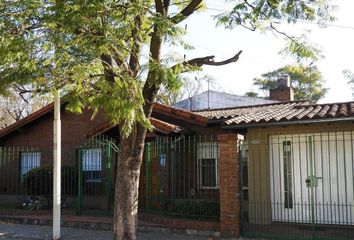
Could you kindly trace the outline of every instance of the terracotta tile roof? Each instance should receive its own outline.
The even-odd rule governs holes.
[[[354,116],[354,102],[335,103],[325,104],[313,104],[307,101],[296,101],[292,102],[285,102],[253,106],[210,110],[202,111],[198,111],[198,113],[206,117],[210,120],[224,120],[223,125],[238,125],[249,124],[292,121],[318,119],[345,118]]]
[[[207,117],[203,115],[198,112],[192,112],[180,109],[163,104],[158,103],[154,103],[153,110],[154,113],[157,113],[177,119],[190,123],[199,125],[204,126],[206,126],[208,121]]]
[[[169,134],[173,132],[177,132],[181,130],[178,126],[153,118],[150,118],[151,124],[154,126],[155,130],[164,134]],[[117,126],[117,125],[108,121],[92,129],[86,134],[86,138],[89,138],[98,135],[107,131]]]
[[[201,124],[207,124],[207,120],[204,116],[194,113],[174,108],[163,104],[155,103],[153,111],[159,112],[179,119],[183,119],[188,122],[195,122]],[[0,138],[1,138],[14,131],[22,127],[43,116],[48,113],[52,112],[54,109],[54,104],[52,103],[36,111],[24,118],[14,123],[7,127],[0,129]],[[160,121],[160,123],[154,122],[160,126],[160,131],[170,131],[166,129],[174,129],[178,126],[171,124],[168,127],[168,123]],[[67,103],[67,99],[62,100],[61,104]],[[101,125],[100,127],[104,128],[105,126]]]
[[[96,136],[111,129],[116,126],[116,125],[108,121],[94,128],[89,130],[86,134],[85,137],[88,138],[95,136]]]
[[[48,105],[35,112],[20,120],[12,124],[11,125],[0,130],[0,138],[23,126],[37,119],[54,110],[54,104],[52,103]]]
[[[165,134],[169,134],[173,132],[179,132],[181,130],[180,127],[173,124],[168,123],[151,117],[150,120],[152,125],[155,127],[156,131],[158,131]]]

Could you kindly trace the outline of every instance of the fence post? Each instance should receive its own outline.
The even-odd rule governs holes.
[[[151,147],[150,143],[146,143],[146,164],[146,209],[147,211],[151,209]]]
[[[238,237],[240,234],[240,197],[239,174],[239,163],[237,141],[237,134],[233,133],[226,134],[220,134],[217,136],[219,149],[219,156],[220,166],[219,170],[220,178],[220,232],[223,237]]]
[[[78,191],[77,204],[77,208],[76,213],[77,215],[81,215],[82,213],[82,182],[83,178],[82,171],[82,149],[80,148],[78,149],[77,150],[77,165],[78,175],[77,173],[78,179]]]
[[[111,147],[111,143],[109,139],[106,144],[106,183],[106,195],[108,203],[107,205],[108,207],[107,211],[107,215],[110,215],[111,199],[112,186],[111,167],[112,156]]]

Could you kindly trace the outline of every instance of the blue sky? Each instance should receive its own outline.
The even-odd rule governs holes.
[[[183,38],[196,48],[191,51],[183,51],[187,59],[211,55],[215,55],[217,60],[221,60],[232,56],[240,50],[243,50],[240,60],[236,63],[220,67],[214,67],[204,66],[202,74],[211,75],[215,80],[223,91],[243,95],[247,91],[252,90],[256,90],[252,85],[252,79],[264,73],[280,67],[286,64],[294,62],[292,58],[285,58],[277,54],[284,46],[284,41],[282,36],[276,36],[271,33],[264,34],[257,32],[252,32],[240,27],[230,30],[216,26],[213,16],[220,13],[219,9],[228,9],[223,0],[206,0],[209,9],[199,14],[195,14],[186,22],[187,26],[187,35]],[[338,9],[335,14],[338,20],[325,28],[321,28],[314,24],[306,23],[301,23],[294,25],[283,24],[279,28],[291,34],[295,33],[299,35],[305,30],[312,30],[306,35],[310,41],[315,43],[320,47],[325,58],[319,61],[317,64],[326,81],[325,87],[330,88],[328,94],[319,102],[334,102],[349,101],[352,99],[351,90],[342,74],[343,69],[350,69],[354,72],[354,18],[353,14],[354,4],[354,0],[342,0],[337,1]]]

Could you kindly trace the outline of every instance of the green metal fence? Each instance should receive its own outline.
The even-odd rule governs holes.
[[[52,150],[43,149],[32,147],[0,147],[0,209],[23,209],[36,210],[49,209],[52,204],[53,180],[53,154]],[[64,208],[71,204],[72,200],[77,194],[76,182],[77,180],[77,170],[75,166],[76,160],[75,151],[63,151],[62,156],[64,160],[61,171],[62,175],[62,203]]]
[[[302,134],[270,134],[266,137],[259,137],[248,136],[247,141],[240,142],[241,196],[241,224],[243,236],[252,237],[268,237],[274,239],[354,239],[354,187],[353,183],[354,159],[354,132],[350,131],[310,133]]]
[[[83,211],[89,211],[89,213],[99,212],[108,213],[113,209],[112,164],[118,159],[118,149],[113,140],[106,137],[101,136],[90,140],[83,146],[73,146],[62,149],[62,167],[61,171],[62,177],[62,207],[75,210],[77,214],[86,213]],[[52,149],[48,149],[36,147],[0,147],[0,210],[42,210],[51,209],[52,203],[53,181],[53,153]]]
[[[91,139],[84,145],[78,148],[77,149],[77,164],[78,174],[77,187],[78,191],[77,200],[77,214],[81,215],[84,210],[88,211],[92,214],[92,208],[106,209],[107,215],[112,215],[113,211],[114,201],[113,186],[114,166],[118,160],[119,149],[114,140],[104,136],[100,136]]]
[[[146,143],[146,149],[141,174],[139,192],[139,210],[143,212],[152,213],[165,216],[170,216],[200,220],[209,220],[218,221],[220,213],[219,200],[219,149],[215,136],[181,136],[179,137],[161,137]],[[112,215],[114,198],[113,188],[115,164],[118,160],[118,148],[112,139],[102,138],[90,139],[84,146],[74,146],[62,149],[62,198],[63,208],[71,209],[71,213],[87,215]],[[40,210],[51,209],[52,202],[53,168],[53,154],[52,149],[12,147],[0,147],[0,213],[4,210]]]
[[[159,138],[146,144],[145,159],[145,201],[141,203],[140,209],[144,209],[146,212],[186,218],[210,220],[219,220],[219,157],[218,144],[214,136],[183,136],[182,137],[164,138]]]

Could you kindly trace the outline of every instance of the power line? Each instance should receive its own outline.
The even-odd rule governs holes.
[[[324,23],[324,27],[328,27],[326,26],[331,27],[340,28],[354,30],[354,26],[343,25],[335,24]],[[319,24],[314,22],[303,20],[299,20],[299,22],[309,24],[315,25],[319,25]]]
[[[342,25],[338,24],[324,23],[323,26],[326,27],[331,27],[345,29],[354,30],[354,26]],[[204,8],[207,10],[220,12],[227,13],[230,11],[228,10],[219,8],[211,7],[206,7],[208,8]],[[296,20],[299,22],[306,24],[317,25],[321,25],[317,23],[305,20]],[[278,20],[285,23],[287,21],[283,20]]]

